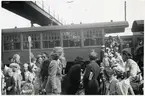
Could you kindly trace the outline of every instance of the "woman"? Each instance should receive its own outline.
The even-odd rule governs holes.
[[[19,73],[23,71],[23,65],[20,61],[20,55],[19,54],[15,54],[14,56],[13,54],[12,61],[11,59],[12,63],[16,63],[19,64],[20,68],[19,66]]]
[[[60,56],[56,53],[52,53],[51,56],[52,59],[48,68],[48,77],[45,89],[48,95],[49,94],[60,94],[61,92],[61,69],[58,61],[59,57]]]
[[[59,61],[61,66],[62,74],[65,74],[66,62],[67,64],[66,59],[64,56],[64,51],[62,47],[55,47],[53,50],[53,52],[58,54],[59,56],[59,60],[57,61]]]
[[[115,52],[115,55],[116,63],[113,67],[113,71],[114,70],[116,74],[118,79],[123,79],[124,78],[123,74],[125,71],[125,64],[121,56],[118,52]]]
[[[36,59],[36,66],[41,69],[41,68],[43,62],[43,60],[41,56],[42,55],[38,55]]]
[[[128,78],[130,82],[130,83],[133,88],[134,92],[137,94],[139,92],[139,88],[140,82],[142,79],[141,72],[137,63],[132,59],[132,55],[129,51],[125,50],[123,50],[122,53],[123,60],[126,62],[125,71],[127,80]]]
[[[41,79],[42,79],[40,75],[41,68],[43,60],[41,57],[42,56],[38,56],[36,60],[37,71],[36,69],[35,73],[36,75],[36,79],[35,83],[36,81],[35,86],[35,94],[38,95],[40,90],[41,90],[41,86],[42,82]]]
[[[15,81],[15,91],[17,95],[19,95],[21,90],[21,83],[22,77],[20,73],[19,74],[20,70],[19,71],[20,67],[17,63],[11,63],[10,66],[11,69],[12,67],[14,74],[13,72],[13,76]]]

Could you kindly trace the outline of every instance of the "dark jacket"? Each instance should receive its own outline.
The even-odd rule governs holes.
[[[7,76],[5,77],[6,85],[6,94],[9,95],[16,95],[15,90],[15,82],[13,77]],[[11,90],[8,90],[7,91],[8,87],[12,87]]]
[[[74,94],[78,91],[81,77],[80,73],[81,71],[81,65],[79,64],[75,64],[77,65],[73,65],[70,69],[67,75],[67,81],[68,79],[67,84],[68,82],[67,87],[67,94],[72,95],[76,95]]]
[[[99,86],[98,79],[100,78],[98,78],[100,74],[100,68],[98,64],[94,61],[91,61],[90,63],[86,68],[83,80],[84,84],[85,92],[86,95],[95,95],[99,94]],[[91,71],[93,74],[93,76],[91,80],[89,80],[89,77]]]
[[[51,61],[47,60],[43,62],[42,65],[41,72],[40,73],[42,77],[42,81],[44,81],[44,79],[48,77],[48,67],[50,63],[50,62]]]

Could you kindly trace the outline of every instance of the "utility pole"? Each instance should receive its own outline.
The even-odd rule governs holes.
[[[124,3],[124,7],[125,17],[125,22],[126,20],[126,0]]]

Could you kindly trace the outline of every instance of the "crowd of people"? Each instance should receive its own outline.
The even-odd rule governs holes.
[[[114,41],[110,36],[106,44],[102,46],[102,48],[100,58],[101,63],[99,64],[97,63],[98,57],[98,53],[96,53],[94,49],[90,53],[88,57],[90,61],[86,64],[83,59],[82,57],[76,57],[73,64],[67,73],[66,75],[65,70],[65,69],[68,64],[65,57],[63,48],[61,47],[55,47],[50,54],[44,53],[37,55],[36,57],[34,56],[31,57],[31,63],[27,63],[21,64],[20,60],[20,56],[19,54],[15,54],[11,59],[11,63],[8,65],[2,64],[2,68],[1,73],[2,73],[1,82],[2,86],[1,87],[1,91],[3,95],[33,95],[56,94],[64,94],[73,95],[77,94],[78,95],[82,94],[91,95],[130,95],[143,94],[143,80],[142,73],[138,64],[132,59],[132,55],[130,51],[126,49],[122,50],[121,50],[120,46],[120,42],[114,42]]]

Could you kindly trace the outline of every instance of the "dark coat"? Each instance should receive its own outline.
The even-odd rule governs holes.
[[[86,68],[83,80],[84,84],[85,92],[86,95],[95,95],[99,94],[99,86],[98,79],[100,78],[98,78],[100,74],[100,68],[98,64],[94,61],[91,61],[90,63]],[[93,74],[93,76],[91,80],[89,80],[89,77],[91,71]]]
[[[15,82],[13,77],[7,76],[5,77],[6,87],[6,94],[9,95],[16,95],[15,90]],[[12,87],[11,90],[7,90],[8,87]]]
[[[79,64],[75,64],[77,65],[73,65],[70,69],[67,75],[67,81],[68,79],[67,84],[68,82],[67,87],[67,94],[72,95],[76,95],[74,94],[78,91],[80,83],[81,75],[80,76],[81,70],[81,65]]]
[[[50,63],[50,62],[51,61],[47,60],[42,63],[42,67],[40,73],[40,74],[42,77],[42,81],[44,81],[44,79],[48,77],[48,67]]]

